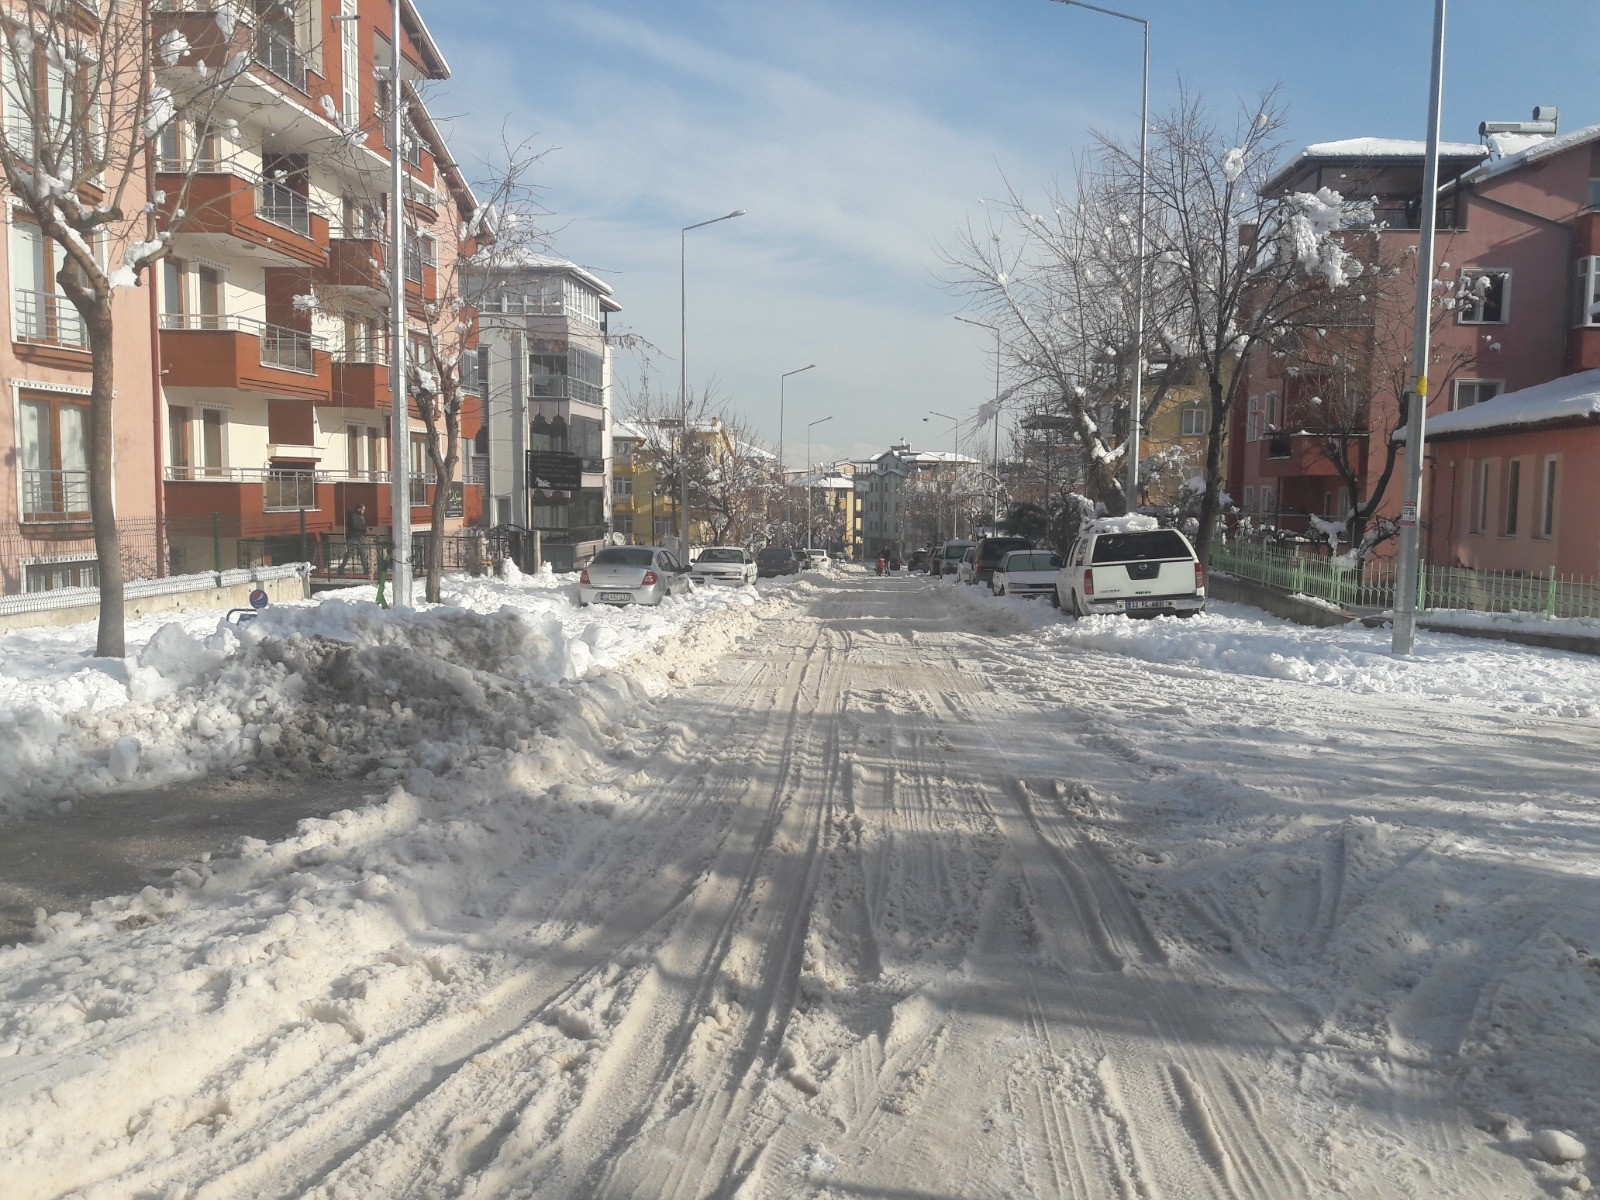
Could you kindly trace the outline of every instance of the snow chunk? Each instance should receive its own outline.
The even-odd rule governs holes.
[[[1551,1129],[1546,1129],[1533,1134],[1532,1141],[1535,1149],[1548,1161],[1552,1163],[1574,1162],[1583,1159],[1587,1153],[1586,1146],[1576,1138],[1562,1131]]]

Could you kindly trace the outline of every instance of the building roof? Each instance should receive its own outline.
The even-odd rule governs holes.
[[[801,474],[789,482],[789,486],[801,488],[822,488],[838,490],[853,490],[855,483],[854,477],[837,473]]]
[[[1426,153],[1426,143],[1422,140],[1373,137],[1356,137],[1308,145],[1271,175],[1263,186],[1264,191],[1270,192],[1284,184],[1304,167],[1313,162],[1326,163],[1348,162],[1353,163],[1411,160],[1422,161]],[[1489,154],[1488,149],[1479,143],[1440,142],[1440,156],[1442,160],[1457,160],[1462,165],[1478,162]]]
[[[1534,427],[1600,418],[1600,368],[1554,379],[1540,384],[1499,395],[1485,402],[1427,418],[1426,438],[1447,438],[1477,433],[1514,431]]]
[[[1478,166],[1463,175],[1462,181],[1472,183],[1481,182],[1527,164],[1593,140],[1600,136],[1600,123],[1555,136],[1542,136],[1532,140],[1511,135],[1494,135],[1503,149],[1510,151]]]
[[[401,11],[403,30],[410,33],[415,47],[424,58],[432,79],[447,79],[452,74],[449,67],[421,16],[414,0],[403,0]]]
[[[612,295],[614,289],[589,270],[570,260],[533,251],[516,250],[508,252],[506,256],[480,269],[486,272],[509,275],[538,271],[554,271],[570,274],[592,287],[604,298]]]

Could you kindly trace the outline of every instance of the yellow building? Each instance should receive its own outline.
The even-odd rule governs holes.
[[[660,494],[654,463],[666,440],[677,436],[676,425],[648,425],[619,420],[614,423],[612,433],[612,529],[633,544],[657,545],[678,533],[677,496]],[[715,417],[705,425],[691,431],[692,438],[705,445],[714,460],[722,464],[735,457],[735,444],[727,428]],[[713,529],[713,523],[696,510],[691,513],[690,541],[692,546],[707,544]]]
[[[1159,506],[1173,503],[1185,482],[1204,475],[1207,436],[1210,427],[1211,409],[1209,393],[1203,385],[1185,384],[1172,389],[1152,416],[1140,446],[1141,504]],[[1225,443],[1221,477],[1226,479],[1226,447]]]

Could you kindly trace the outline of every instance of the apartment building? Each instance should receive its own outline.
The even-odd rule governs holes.
[[[158,318],[165,491],[175,570],[208,566],[216,547],[207,519],[219,530],[227,565],[296,560],[337,539],[350,509],[361,503],[379,536],[394,523],[389,482],[393,438],[404,437],[410,466],[410,519],[417,535],[431,533],[433,480],[415,400],[407,429],[394,431],[390,414],[387,244],[393,91],[388,5],[352,0],[258,1],[244,14],[225,0],[168,0],[173,20],[192,47],[229,45],[244,37],[254,60],[204,129],[179,121],[163,135],[155,181],[160,215],[173,231],[172,255],[162,263]],[[449,69],[413,4],[402,0],[401,101],[406,107],[404,273],[411,359],[426,363],[430,349],[422,308],[446,300],[460,230],[477,205],[425,108],[417,84],[448,77]],[[464,490],[453,480],[448,511],[452,528],[468,518]],[[463,436],[476,435],[479,405],[465,413]],[[193,70],[187,58],[167,70]]]
[[[1560,134],[1555,109],[1536,108],[1530,121],[1484,122],[1481,145],[1446,145],[1442,150],[1435,274],[1441,293],[1433,328],[1423,514],[1424,553],[1431,562],[1515,571],[1590,574],[1600,572],[1592,480],[1598,462],[1593,410],[1600,403],[1600,125]],[[1349,499],[1325,449],[1329,429],[1311,409],[1336,398],[1327,373],[1294,369],[1291,362],[1262,354],[1251,365],[1248,393],[1234,409],[1235,471],[1229,487],[1246,512],[1269,524],[1303,529],[1308,516],[1344,517]],[[1365,386],[1348,435],[1363,497],[1370,497],[1393,465],[1378,514],[1398,514],[1405,450],[1390,437],[1403,422],[1398,396],[1407,380],[1413,298],[1409,285],[1375,308],[1350,342]],[[1413,247],[1421,209],[1422,143],[1359,139],[1307,149],[1275,177],[1278,186],[1306,190],[1324,183],[1354,195],[1376,195],[1391,253]]]
[[[606,334],[608,318],[620,309],[611,287],[576,263],[540,255],[520,255],[516,261],[471,273],[471,290],[479,316],[479,356],[487,403],[486,417],[475,439],[471,468],[474,481],[482,485],[483,521],[487,524],[540,530],[545,547],[570,546],[583,558],[611,529],[613,429],[611,413],[612,355]]]
[[[159,0],[150,16],[157,41],[170,34],[181,49],[148,65],[174,93],[231,58],[247,65],[200,119],[178,119],[163,130],[131,206],[150,204],[159,225],[172,233],[171,251],[140,289],[119,288],[116,297],[116,491],[129,577],[313,558],[326,564],[356,503],[380,537],[391,524],[390,446],[403,437],[413,475],[409,497],[413,527],[423,538],[432,533],[433,482],[418,408],[398,435],[390,426],[387,235],[392,90],[389,5],[365,0]],[[87,523],[86,396],[90,362],[81,322],[55,283],[53,248],[11,203],[5,250],[12,292],[6,371],[14,396],[0,420],[0,437],[16,448],[0,508],[0,582],[9,591],[93,584],[97,573]],[[403,0],[400,99],[406,110],[405,287],[412,360],[426,365],[436,342],[428,333],[424,306],[447,303],[460,231],[477,206],[417,91],[422,82],[446,78],[450,70],[410,0]],[[450,528],[473,516],[459,480],[447,490]],[[481,406],[474,395],[463,415],[465,436],[475,435]]]
[[[871,558],[884,551],[904,557],[917,546],[937,543],[971,530],[973,513],[987,506],[988,492],[979,485],[978,460],[955,452],[915,451],[904,441],[867,460],[853,464],[852,475],[855,493],[853,545],[861,558]]]

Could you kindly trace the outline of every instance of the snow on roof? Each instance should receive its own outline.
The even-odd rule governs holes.
[[[563,271],[574,275],[597,290],[604,298],[613,295],[613,288],[584,267],[570,260],[528,250],[510,250],[503,257],[484,269],[501,274],[514,274],[525,271],[540,270]]]
[[[853,490],[856,480],[851,476],[836,473],[802,474],[789,482],[789,486],[801,488],[824,488],[838,490]]]
[[[1464,182],[1475,183],[1487,180],[1523,165],[1588,142],[1600,136],[1600,124],[1588,126],[1565,134],[1534,139],[1522,148],[1503,154],[1468,171],[1461,177]],[[1530,140],[1524,137],[1494,135],[1499,146],[1512,147]]]
[[[1423,159],[1426,153],[1426,142],[1421,140],[1372,137],[1356,137],[1346,139],[1310,144],[1272,174],[1264,186],[1269,190],[1280,185],[1308,161],[1323,159]],[[1489,153],[1485,147],[1476,143],[1440,142],[1441,158],[1481,159]]]
[[[618,419],[613,422],[612,431],[613,437],[646,441],[646,435],[641,428],[629,421]]]
[[[1600,368],[1558,378],[1530,387],[1502,394],[1482,403],[1427,418],[1426,437],[1445,437],[1477,432],[1496,431],[1573,420],[1585,420],[1600,417]]]
[[[451,74],[450,68],[431,33],[422,18],[419,10],[413,0],[404,0],[402,11],[403,18],[414,24],[414,28],[410,30],[414,44],[418,50],[433,59],[434,79],[448,79]]]

